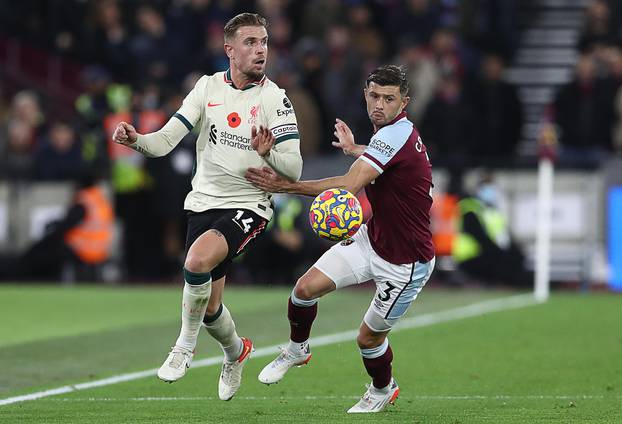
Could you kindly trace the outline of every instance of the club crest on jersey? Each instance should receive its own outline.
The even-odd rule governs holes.
[[[353,243],[354,243],[355,240],[351,238],[349,238],[344,240],[339,243],[343,246],[347,246]]]
[[[241,121],[241,119],[238,113],[236,112],[231,112],[227,117],[228,125],[232,128],[236,128],[240,125]]]
[[[260,110],[260,105],[255,105],[251,107],[249,114],[250,114],[250,118],[248,119],[248,123],[251,125],[255,125],[257,124],[257,120],[258,114]]]

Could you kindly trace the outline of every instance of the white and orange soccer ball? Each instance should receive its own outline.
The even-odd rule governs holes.
[[[309,215],[310,226],[319,237],[333,241],[340,241],[348,238],[352,236],[357,232],[361,225],[363,220],[363,214],[361,206],[358,200],[353,194],[346,190],[340,189],[328,189],[318,195],[314,200],[310,208]]]

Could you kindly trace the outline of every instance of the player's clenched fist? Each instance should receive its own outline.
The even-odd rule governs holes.
[[[137,139],[137,133],[135,128],[131,125],[125,122],[120,122],[116,128],[114,132],[112,137],[114,142],[125,145],[129,145],[134,143]]]

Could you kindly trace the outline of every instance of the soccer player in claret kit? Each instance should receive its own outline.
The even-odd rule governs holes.
[[[230,67],[227,71],[200,78],[176,114],[157,132],[140,136],[129,123],[121,122],[114,132],[113,140],[151,157],[162,156],[170,152],[194,126],[201,125],[196,147],[196,171],[192,179],[192,189],[185,201],[184,207],[188,212],[188,218],[181,329],[178,339],[158,372],[158,377],[167,382],[173,382],[183,377],[192,360],[201,324],[205,326],[209,334],[220,343],[225,356],[219,381],[219,398],[230,401],[240,386],[242,369],[254,346],[249,339],[238,336],[231,314],[222,302],[226,271],[233,258],[244,250],[264,230],[273,213],[269,193],[255,187],[243,177],[247,168],[269,166],[293,180],[300,179],[302,166],[296,117],[291,104],[284,91],[265,77],[268,46],[268,38],[265,19],[257,14],[243,13],[231,19],[224,28],[224,49],[230,60]]]
[[[259,373],[259,380],[266,384],[277,383],[291,367],[308,363],[311,357],[309,342],[310,330],[317,313],[317,302],[320,297],[336,289],[373,280],[376,284],[376,292],[360,326],[357,340],[365,367],[372,380],[366,393],[347,413],[367,413],[380,411],[397,398],[399,388],[391,372],[393,355],[387,336],[392,327],[404,314],[428,280],[434,267],[435,259],[429,226],[432,200],[432,182],[431,165],[419,133],[404,111],[409,100],[407,76],[400,67],[389,65],[374,70],[367,78],[364,93],[368,114],[375,132],[368,146],[355,144],[353,134],[344,122],[337,120],[335,135],[338,140],[332,144],[347,154],[358,158],[345,175],[312,181],[290,181],[268,167],[249,169],[246,176],[255,185],[269,192],[283,192],[315,196],[327,189],[340,188],[356,193],[364,187],[373,210],[373,216],[353,237],[333,246],[297,281],[288,302],[288,316],[290,323],[290,342],[275,359]]]

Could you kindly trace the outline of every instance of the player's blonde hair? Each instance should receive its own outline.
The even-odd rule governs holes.
[[[229,42],[236,35],[236,31],[241,27],[246,26],[261,26],[267,29],[268,26],[267,21],[264,17],[258,14],[254,13],[242,13],[237,15],[228,21],[224,28],[224,38],[225,42]]]

